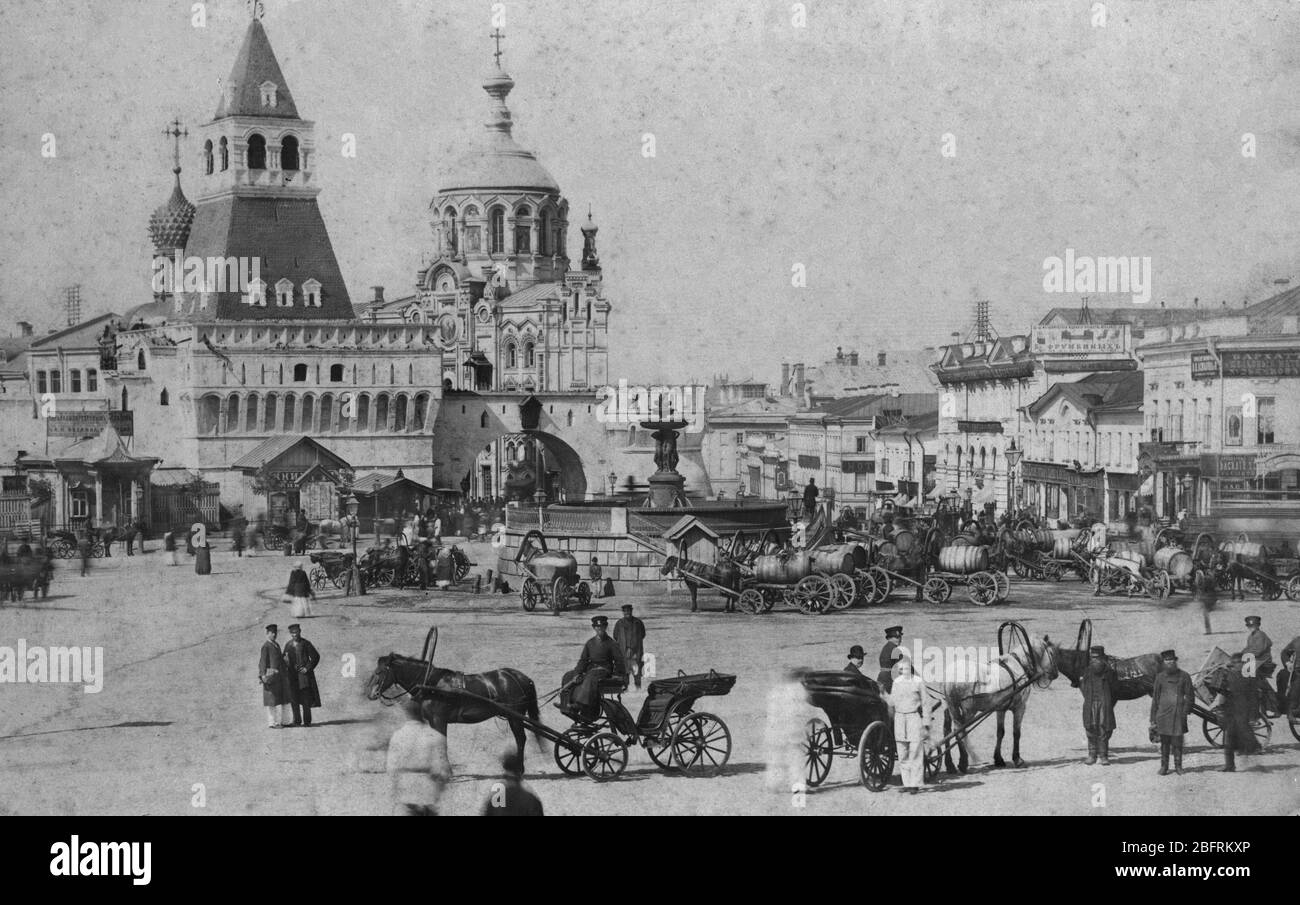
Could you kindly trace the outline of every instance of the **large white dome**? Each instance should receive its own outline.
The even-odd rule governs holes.
[[[515,84],[508,75],[498,70],[483,83],[484,90],[496,101],[492,118],[486,125],[486,134],[478,144],[457,160],[440,179],[439,194],[461,191],[494,190],[530,190],[556,194],[560,191],[557,183],[531,152],[519,146],[512,137],[512,119],[504,100]]]

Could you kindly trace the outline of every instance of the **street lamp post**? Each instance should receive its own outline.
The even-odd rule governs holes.
[[[1007,508],[1008,524],[1013,516],[1015,498],[1014,475],[1017,466],[1022,456],[1022,451],[1018,449],[1013,438],[1005,454],[1007,465],[1007,494],[1008,504]]]
[[[609,490],[609,494],[612,498],[614,496],[617,482],[617,473],[611,470],[608,476]]]
[[[365,591],[362,582],[357,559],[357,536],[359,532],[359,524],[358,513],[360,502],[354,493],[349,492],[348,496],[343,501],[347,515],[346,520],[351,538],[352,552],[352,557],[348,580],[347,596],[364,595]]]

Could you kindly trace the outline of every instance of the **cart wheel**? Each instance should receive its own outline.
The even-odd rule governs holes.
[[[997,587],[996,602],[1004,602],[1008,599],[1010,591],[1010,582],[1006,572],[999,570],[993,570],[992,574],[995,580]]]
[[[1292,601],[1300,601],[1300,574],[1291,577],[1287,582],[1285,589],[1285,593],[1288,599]]]
[[[877,590],[876,578],[871,570],[860,570],[855,573],[855,579],[859,594],[858,600],[863,603],[869,605],[876,602]]]
[[[564,741],[557,741],[553,747],[554,758],[557,765],[566,775],[579,775],[584,771],[579,761],[581,752],[587,733],[574,726],[564,732],[562,738],[568,740],[572,745],[566,745]]]
[[[930,783],[937,781],[942,771],[944,754],[944,750],[938,746],[924,751],[923,777],[925,782]]]
[[[950,598],[952,589],[946,579],[935,577],[927,579],[923,587],[923,595],[928,602],[935,604],[943,604]]]
[[[819,718],[812,718],[806,722],[802,748],[804,756],[806,784],[808,788],[815,788],[824,782],[830,771],[834,753],[834,748],[830,730],[826,723]]]
[[[774,608],[776,604],[783,596],[776,591],[770,589],[761,591],[763,599],[763,613],[766,614],[771,612]]]
[[[682,772],[691,775],[714,775],[729,761],[732,745],[729,729],[720,718],[710,713],[699,712],[690,714],[682,718],[678,725],[671,742],[674,761]]]
[[[570,601],[571,593],[570,586],[565,576],[560,575],[555,578],[551,588],[550,603],[553,615],[559,615],[560,611],[567,608]]]
[[[844,573],[837,573],[829,577],[829,581],[835,594],[830,607],[835,610],[842,610],[851,607],[857,596],[857,588],[853,578]]]
[[[1224,732],[1222,724],[1218,720],[1218,711],[1211,711],[1214,715],[1213,719],[1209,716],[1203,717],[1202,726],[1203,734],[1207,741],[1212,747],[1219,748],[1223,748],[1223,738]]]
[[[1261,592],[1262,598],[1267,601],[1273,601],[1279,599],[1282,595],[1282,588],[1275,582],[1267,581],[1262,583]]]
[[[103,558],[105,551],[103,544],[97,541],[92,545],[92,556],[95,558]]]
[[[579,607],[587,607],[590,603],[592,599],[592,592],[590,587],[586,581],[580,581],[576,589],[575,594]]]
[[[859,740],[858,751],[861,782],[871,791],[876,792],[884,790],[888,785],[893,772],[896,754],[891,734],[883,721],[876,721],[867,726]]]
[[[1062,580],[1063,576],[1063,571],[1061,565],[1054,561],[1048,560],[1043,565],[1043,575],[1046,580],[1058,582]]]
[[[978,606],[987,606],[997,600],[998,585],[996,580],[990,572],[977,572],[970,576],[967,584],[968,596],[972,603]]]
[[[624,741],[612,732],[600,732],[585,742],[581,750],[581,759],[582,769],[588,777],[598,782],[616,779],[623,773],[628,761],[628,749]]]
[[[1300,714],[1292,713],[1287,713],[1287,719],[1291,733],[1296,740],[1300,743]]]
[[[525,578],[524,582],[521,588],[521,602],[524,610],[530,612],[534,610],[537,605],[541,600],[542,594],[540,586],[536,580],[530,576]]]
[[[462,552],[458,550],[454,550],[452,554],[454,573],[454,577],[457,582],[463,581],[468,575],[470,571],[470,563],[466,555]]]
[[[309,579],[313,588],[317,590],[323,589],[328,579],[328,576],[323,568],[318,566],[313,568],[309,574]]]
[[[681,719],[679,714],[669,714],[661,734],[655,738],[647,739],[645,743],[645,748],[651,759],[657,766],[666,771],[675,771],[676,767],[673,762],[672,738]]]
[[[796,584],[794,591],[795,604],[802,614],[809,615],[817,615],[825,613],[830,609],[836,594],[829,580],[820,575],[807,575]]]
[[[870,603],[875,604],[883,603],[890,595],[893,588],[891,575],[880,567],[874,566],[869,571],[874,581],[875,590]]]
[[[1012,561],[1012,568],[1016,576],[1021,579],[1025,579],[1030,577],[1028,568],[1024,562],[1021,559],[1017,558]]]
[[[751,614],[758,615],[768,611],[764,599],[763,595],[757,588],[747,588],[741,592],[739,599],[739,604],[742,609]]]

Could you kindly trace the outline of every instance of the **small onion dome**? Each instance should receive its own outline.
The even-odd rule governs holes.
[[[179,179],[179,170],[177,168],[175,185],[172,195],[166,203],[155,210],[149,220],[149,231],[155,250],[162,251],[182,249],[186,246],[196,210],[195,206],[184,196]]]
[[[581,231],[584,235],[594,234],[598,231],[598,227],[592,218],[591,212],[589,210],[588,221],[580,227]]]

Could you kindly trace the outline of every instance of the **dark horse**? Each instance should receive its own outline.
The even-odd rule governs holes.
[[[463,673],[435,667],[432,654],[436,648],[437,630],[435,626],[427,636],[422,659],[390,653],[378,659],[376,668],[366,685],[367,698],[391,705],[408,694],[420,704],[423,717],[442,740],[442,757],[445,776],[450,779],[450,763],[446,759],[446,736],[449,723],[475,724],[497,717],[506,719],[515,738],[519,759],[523,761],[526,738],[524,722],[503,713],[498,707],[520,714],[535,722],[540,722],[538,698],[534,682],[519,670],[508,668],[479,673]],[[384,693],[395,686],[401,690],[397,695]],[[538,744],[542,745],[542,737],[534,730]]]
[[[1137,700],[1152,693],[1155,678],[1164,666],[1159,653],[1154,652],[1127,658],[1106,655],[1106,659],[1116,672],[1117,678],[1116,701]],[[1090,660],[1092,629],[1091,621],[1085,618],[1081,623],[1075,649],[1061,647],[1056,654],[1059,672],[1068,678],[1072,686],[1077,688]]]

